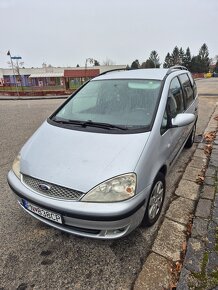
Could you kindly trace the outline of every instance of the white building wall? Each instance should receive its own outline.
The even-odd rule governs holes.
[[[0,86],[3,86],[4,81],[3,74],[3,69],[0,68]]]
[[[86,70],[93,69],[99,69],[101,73],[108,70],[119,69],[125,68],[127,66],[125,65],[111,65],[109,66],[88,66],[87,68],[83,67],[52,67],[34,68],[20,68],[20,70],[19,70],[21,75],[39,74],[50,73],[64,73],[64,70],[77,70],[88,69]],[[12,69],[8,69],[0,68],[0,77],[4,75],[13,75],[13,71]]]

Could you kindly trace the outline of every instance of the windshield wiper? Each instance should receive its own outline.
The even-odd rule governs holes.
[[[90,126],[96,127],[109,129],[113,129],[128,130],[128,128],[119,126],[120,125],[115,125],[108,123],[94,122],[90,120],[87,121],[82,124],[83,127]]]
[[[115,125],[108,123],[94,122],[90,120],[86,121],[73,120],[67,119],[59,119],[55,117],[53,117],[52,120],[58,123],[65,124],[72,124],[81,126],[85,128],[85,127],[89,126],[101,128],[106,129],[115,129],[124,130],[128,130],[128,128]]]
[[[70,124],[81,125],[85,122],[77,120],[63,119],[58,119],[55,117],[54,117],[51,119],[55,122],[63,124]]]

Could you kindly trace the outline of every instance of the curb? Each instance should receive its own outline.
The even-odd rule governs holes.
[[[198,96],[211,97],[211,96],[214,97],[218,97],[218,93],[199,93]]]
[[[190,234],[192,216],[195,211],[196,205],[200,197],[200,192],[201,186],[195,182],[198,175],[202,177],[202,171],[207,164],[207,157],[204,152],[205,144],[200,143],[197,147],[191,161],[187,166],[183,175],[173,196],[173,200],[170,204],[163,221],[159,229],[149,256],[147,258],[137,279],[133,288],[135,290],[151,290],[176,289],[177,280],[182,269],[182,262],[185,256],[187,245],[187,235]],[[218,126],[218,121],[213,118],[218,115],[218,107],[216,106],[205,131],[206,132],[216,131]],[[191,289],[182,287],[180,290]],[[181,281],[184,275],[181,274]],[[208,201],[208,208],[210,204]]]

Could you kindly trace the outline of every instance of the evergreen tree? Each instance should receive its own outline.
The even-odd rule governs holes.
[[[100,63],[96,60],[94,60],[94,66],[100,66]]]
[[[158,68],[160,68],[160,65],[158,53],[154,50],[152,51],[151,51],[149,59],[151,67]]]
[[[186,51],[184,55],[183,61],[183,65],[189,70],[191,69],[191,60],[192,62],[191,54],[189,46],[186,50]]]
[[[201,72],[204,72],[205,73],[209,71],[210,60],[209,59],[209,53],[208,48],[205,42],[201,47],[199,51],[199,55],[198,55],[200,59],[201,65]]]
[[[172,58],[169,52],[168,52],[165,58],[165,60],[163,66],[165,68],[170,68],[172,65]]]
[[[144,62],[142,63],[141,68],[159,68],[160,66],[159,58],[158,53],[154,50],[152,51],[151,52],[149,58]]]
[[[176,46],[173,50],[171,57],[172,59],[172,63],[173,65],[177,65],[180,64],[180,57],[179,48]]]
[[[143,62],[141,65],[142,70],[144,68],[146,68],[146,62]]]
[[[184,58],[185,54],[183,49],[182,46],[179,50],[179,63],[180,65],[184,65]]]
[[[136,60],[132,62],[131,67],[131,69],[136,69],[140,68],[140,65],[138,60],[136,58]]]
[[[205,73],[209,71],[210,60],[209,57],[209,53],[207,45],[204,43],[201,47],[197,56],[193,56],[191,62],[191,67],[189,68],[191,72],[198,73]]]
[[[202,64],[201,59],[199,55],[195,56],[193,56],[191,61],[190,70],[193,73],[200,73],[205,72],[202,69]]]
[[[218,59],[217,61],[214,68],[214,72],[217,73],[218,73]]]
[[[154,68],[155,66],[153,62],[154,61],[152,61],[149,59],[146,60],[146,61],[142,63],[141,68]]]

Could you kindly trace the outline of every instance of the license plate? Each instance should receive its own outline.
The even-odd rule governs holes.
[[[28,210],[38,215],[54,222],[56,222],[62,224],[62,219],[61,215],[53,212],[46,209],[44,209],[33,204],[28,202],[29,201],[23,200],[23,206]]]

